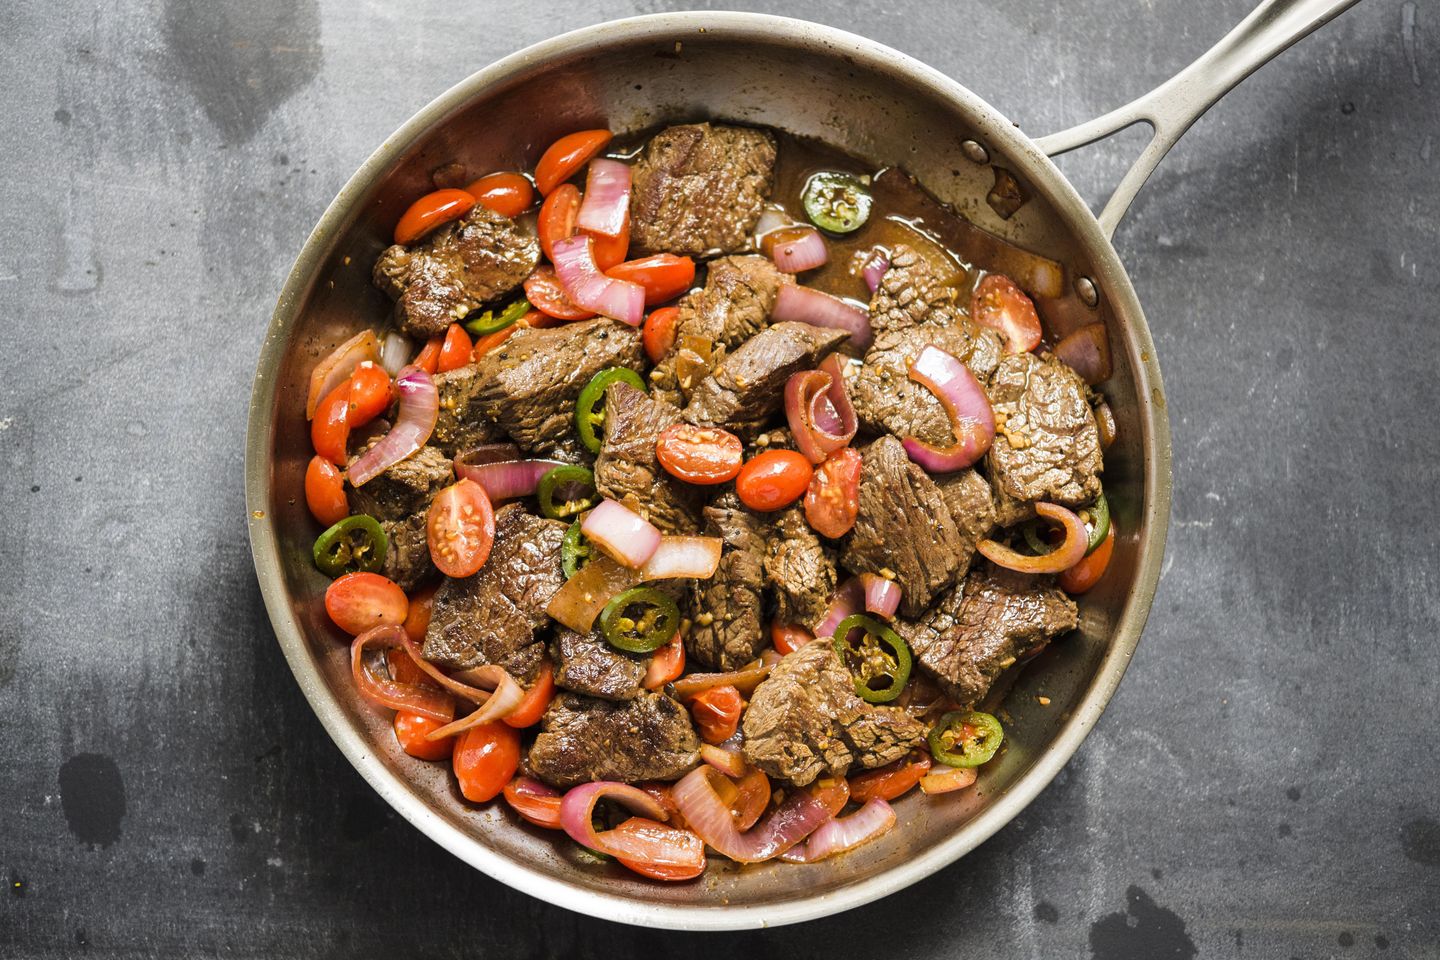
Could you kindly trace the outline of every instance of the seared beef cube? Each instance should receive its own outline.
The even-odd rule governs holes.
[[[510,293],[532,272],[538,263],[540,250],[536,237],[517,222],[477,204],[464,218],[439,228],[429,239],[413,248],[395,244],[384,251],[374,267],[374,282],[396,301],[396,321],[404,332],[423,339],[444,334],[450,323],[464,318],[470,311]]]
[[[949,500],[934,479],[909,459],[899,439],[886,435],[863,449],[858,516],[840,559],[851,572],[891,573],[902,589],[900,609],[906,616],[918,616],[939,592],[966,573],[976,544],[952,513]]]
[[[555,677],[556,684],[565,689],[609,700],[627,700],[638,696],[651,657],[627,653],[614,648],[597,630],[584,635],[560,626],[557,630],[552,646],[558,667]]]
[[[783,658],[755,691],[743,718],[744,757],[769,775],[803,786],[822,776],[843,776],[853,768],[872,769],[902,758],[925,738],[925,728],[902,710],[868,704],[856,694],[852,675],[828,641],[813,641]]]
[[[558,696],[544,715],[541,732],[529,751],[529,765],[534,776],[561,789],[596,780],[616,780],[624,782],[677,779],[699,764],[699,742],[685,707],[661,693],[645,692],[630,700],[613,702],[572,694]]]
[[[656,454],[656,440],[666,428],[682,421],[681,411],[669,403],[653,399],[629,384],[617,381],[606,388],[603,446],[594,464],[595,485],[601,494],[626,504],[666,533],[692,535],[698,528],[697,516],[703,494],[699,489],[674,478],[660,466]]]
[[[386,559],[380,572],[408,592],[435,569],[428,547],[427,522],[428,511],[422,510],[400,521],[384,521],[381,525],[388,539]]]
[[[997,422],[997,435],[986,460],[999,505],[1000,522],[1006,526],[1031,515],[1036,500],[1074,507],[1092,502],[1099,493],[1102,461],[1098,430],[1082,378],[1058,359],[1042,359],[1030,353],[1006,356],[993,376],[989,391]]]
[[[797,322],[782,322],[762,330],[724,358],[709,376],[697,386],[685,410],[686,419],[701,426],[721,426],[742,432],[755,427],[782,407],[785,384],[792,374],[815,367],[849,336],[845,332]]]
[[[897,244],[892,252],[890,264],[872,295],[869,312],[872,327],[877,335],[883,332],[894,332],[926,322],[945,327],[955,315],[955,289],[942,284],[929,263],[921,253],[906,244]]]
[[[556,327],[520,330],[499,348],[485,355],[476,364],[480,381],[474,402],[481,414],[499,423],[516,443],[531,452],[545,454],[563,451],[567,440],[572,440],[575,405],[581,391],[598,371],[613,366],[644,370],[639,330],[617,321],[598,318]]]
[[[382,521],[398,521],[427,508],[434,495],[453,481],[452,460],[435,447],[426,445],[408,457],[391,466],[361,486],[350,490],[349,501],[353,513],[363,513]]]
[[[996,511],[993,492],[987,480],[972,468],[955,473],[934,477],[935,481],[963,537],[971,543],[976,543],[989,536],[996,526]]]
[[[456,369],[436,374],[434,378],[438,394],[439,406],[436,423],[429,441],[451,456],[471,447],[505,440],[505,433],[494,421],[480,413],[474,401],[482,382],[482,373],[476,364],[467,364]]]
[[[519,504],[508,504],[495,512],[495,542],[486,564],[472,577],[445,580],[435,594],[423,654],[427,659],[450,668],[462,669],[492,663],[505,667],[526,683],[531,682],[544,654],[544,643],[536,641],[535,632],[547,622],[545,606],[564,582],[559,550],[567,524],[527,514]]]
[[[963,583],[954,588],[916,622],[897,620],[895,627],[908,643],[917,662],[961,706],[971,706],[982,700],[1001,671],[1077,626],[1077,605],[1048,579],[1014,572],[986,563],[974,569]]]
[[[837,580],[834,561],[830,553],[810,527],[800,507],[792,506],[779,514],[771,534],[764,564],[767,582],[773,587],[778,601],[776,620],[781,623],[800,625],[811,632],[824,617],[836,588]]]
[[[637,256],[666,252],[683,255],[731,253],[746,249],[772,186],[776,147],[772,134],[762,130],[701,123],[670,127],[654,136],[633,169],[631,200],[631,254]]]
[[[766,643],[761,617],[767,521],[743,507],[734,492],[727,492],[704,510],[706,535],[723,539],[722,553],[716,573],[710,579],[693,581],[691,598],[693,625],[686,641],[687,654],[703,667],[714,670],[734,670],[753,660]]]

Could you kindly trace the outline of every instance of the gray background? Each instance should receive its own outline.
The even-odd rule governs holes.
[[[0,956],[609,956],[1184,957],[1440,957],[1440,788],[1437,784],[1437,514],[1440,189],[1440,18],[1434,5],[1369,0],[1237,89],[1193,129],[1146,189],[1116,238],[1151,320],[1167,379],[1176,453],[1176,502],[1163,582],[1144,642],[1112,707],[1065,772],[1020,818],[964,861],[905,892],[841,918],[760,934],[689,936],[622,928],[529,900],[463,866],[388,811],[334,749],[296,690],[265,619],[245,540],[241,443],[256,350],[284,273],[321,210],[370,150],[426,100],[492,59],[557,31],[671,5],[617,0],[564,4],[271,0],[248,4],[185,0],[95,4],[0,3],[1,301],[5,349],[0,352],[0,877]],[[738,4],[856,29],[946,70],[1037,134],[1095,115],[1164,79],[1245,14],[1249,0],[864,0],[843,4]],[[1065,161],[1085,195],[1099,199],[1139,145],[1133,136]]]

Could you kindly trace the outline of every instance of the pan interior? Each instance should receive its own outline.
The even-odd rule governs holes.
[[[392,804],[451,850],[506,882],[566,906],[613,919],[673,927],[730,928],[787,922],[830,913],[891,892],[955,859],[1009,820],[1055,774],[1103,708],[1139,635],[1153,590],[1168,503],[1168,444],[1149,339],[1127,278],[1078,197],[1010,123],[964,90],[906,57],[847,34],[798,21],[738,14],[685,14],[615,22],[558,38],[487,69],[444,95],[386,143],[342,192],[304,249],[282,297],[258,371],[247,470],[257,568],[281,643],[320,718],[355,764]],[[1110,573],[1081,603],[1081,630],[1024,669],[1004,704],[1009,747],[972,790],[955,797],[909,796],[896,803],[900,823],[888,836],[849,855],[804,868],[775,863],[742,868],[714,859],[706,877],[692,884],[643,882],[618,866],[584,862],[564,837],[521,824],[498,804],[478,810],[461,802],[446,766],[412,760],[397,749],[387,716],[370,709],[353,693],[345,647],[321,606],[326,580],[309,562],[314,527],[299,493],[311,451],[304,413],[305,384],[315,363],[361,327],[382,323],[391,305],[370,283],[370,268],[407,202],[431,189],[434,169],[456,161],[474,173],[531,167],[541,150],[559,134],[596,125],[626,132],[696,118],[769,125],[826,142],[879,166],[900,164],[972,222],[1065,264],[1067,296],[1048,306],[1046,319],[1072,325],[1100,318],[1109,325],[1117,373],[1104,387],[1117,419],[1119,440],[1106,454],[1105,488],[1120,532]],[[1013,171],[1032,198],[1007,222],[984,201],[993,181],[992,163]],[[1068,292],[1075,277],[1093,276],[1103,293],[1095,311]],[[973,139],[988,148],[990,164],[971,160],[964,143]]]

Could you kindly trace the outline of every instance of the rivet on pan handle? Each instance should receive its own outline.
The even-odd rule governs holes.
[[[1110,238],[1143,184],[1175,142],[1215,102],[1261,66],[1299,40],[1352,6],[1359,0],[1266,0],[1203,55],[1163,84],[1127,104],[1087,122],[1036,140],[1038,147],[1050,157],[1090,144],[1141,122],[1149,124],[1154,135],[1107,202],[1098,218],[1103,233]]]

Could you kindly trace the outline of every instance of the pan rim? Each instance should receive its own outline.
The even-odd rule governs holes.
[[[631,924],[691,931],[743,930],[802,922],[852,909],[899,891],[958,860],[1015,818],[1057,775],[1090,732],[1113,695],[1138,644],[1158,585],[1168,527],[1171,496],[1171,441],[1160,371],[1150,332],[1128,274],[1096,218],[1066,178],[1020,129],[958,81],[893,48],[839,29],[795,18],[741,12],[681,12],[638,16],[589,26],[534,44],[473,73],[425,105],[382,143],[344,184],[308,236],[285,281],[260,350],[250,404],[245,453],[246,508],[253,561],[271,624],[295,679],[323,727],[355,769],[390,806],[446,850],[493,878],[538,899],[595,917]],[[436,813],[404,778],[375,755],[360,728],[347,720],[340,699],[330,690],[287,598],[277,533],[269,513],[276,377],[302,306],[332,243],[348,228],[357,201],[408,149],[470,100],[536,66],[611,43],[703,31],[714,36],[772,42],[825,43],[835,55],[850,55],[869,68],[904,74],[960,111],[991,119],[991,139],[1046,174],[1045,194],[1095,260],[1098,282],[1130,333],[1125,345],[1132,367],[1143,435],[1145,500],[1135,579],[1111,635],[1110,646],[1069,720],[1009,789],[946,840],[885,871],[830,893],[749,906],[653,904],[582,887],[495,852]]]

